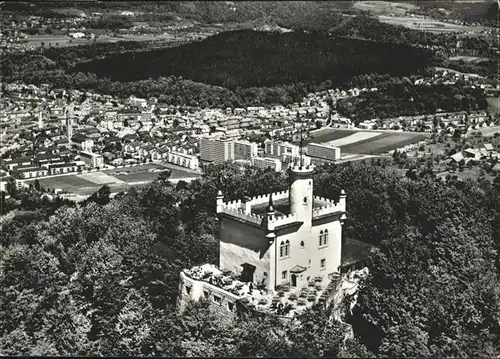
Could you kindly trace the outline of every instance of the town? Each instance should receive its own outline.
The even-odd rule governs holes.
[[[342,147],[390,133],[430,134],[434,137],[411,137],[402,142],[390,141],[383,146],[386,155],[392,155],[394,151],[404,152],[412,156],[421,147],[428,145],[439,155],[445,153],[431,145],[438,137],[459,139],[482,133],[482,137],[492,137],[492,143],[464,148],[460,153],[451,153],[449,158],[458,163],[468,159],[487,164],[486,168],[498,172],[498,140],[500,117],[481,111],[446,113],[439,109],[435,115],[405,116],[367,120],[357,123],[334,110],[338,100],[357,96],[361,93],[377,91],[377,88],[334,89],[310,94],[300,102],[286,106],[213,109],[173,106],[160,103],[154,98],[145,99],[133,97],[123,99],[87,91],[54,89],[47,85],[38,87],[33,85],[6,84],[0,115],[2,126],[2,176],[0,180],[2,191],[7,191],[8,184],[14,181],[17,188],[33,184],[34,180],[52,176],[71,175],[153,163],[171,164],[171,168],[187,169],[188,177],[194,176],[208,163],[220,164],[230,160],[242,164],[282,171],[298,158],[301,138],[308,143],[304,150],[314,162],[369,159],[378,146],[367,148],[358,153],[345,152]],[[422,86],[439,83],[452,83],[459,80],[482,89],[492,97],[497,89],[480,77],[443,70],[436,72],[432,77],[416,79],[415,85]],[[59,194],[64,189],[55,187]]]

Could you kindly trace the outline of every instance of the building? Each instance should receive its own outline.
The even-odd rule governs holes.
[[[94,141],[85,135],[77,133],[71,137],[71,142],[72,142],[78,146],[81,150],[86,151],[92,151],[92,149],[94,145]]]
[[[342,273],[362,266],[370,255],[373,246],[358,241],[342,238],[342,226],[346,217],[346,194],[342,190],[337,201],[313,195],[313,178],[314,166],[302,164],[302,160],[289,168],[289,187],[286,191],[266,194],[243,200],[224,202],[224,195],[220,190],[217,195],[216,206],[220,222],[219,266],[207,265],[183,270],[180,275],[178,307],[181,311],[189,299],[196,300],[203,298],[210,300],[212,309],[221,315],[232,318],[241,311],[269,314],[289,319],[318,303],[325,304],[334,295]]]
[[[265,149],[264,151],[267,157],[281,158],[284,155],[292,156],[297,157],[299,156],[299,146],[286,142],[268,140],[264,142]]]
[[[234,142],[230,140],[211,138],[204,137],[200,139],[200,160],[204,163],[212,163],[217,165],[225,162],[229,160],[235,160]]]
[[[182,167],[189,168],[195,170],[199,169],[199,163],[197,155],[188,154],[186,151],[182,152],[170,151],[165,153],[165,159],[170,163],[175,164]]]
[[[78,154],[80,155],[80,159],[92,168],[102,168],[104,165],[104,160],[102,155],[90,152],[86,152],[82,151]]]
[[[275,158],[255,157],[252,160],[252,164],[254,167],[261,168],[272,168],[274,171],[279,172],[282,170],[282,164],[280,160]]]
[[[241,140],[237,140],[239,141],[234,141],[234,159],[237,160],[250,160],[254,157],[257,157],[258,149],[258,145],[255,143],[249,141]]]
[[[68,139],[71,139],[73,136],[73,118],[68,114],[67,113],[66,120],[66,125],[67,135]]]
[[[334,161],[340,159],[341,155],[340,147],[335,147],[328,144],[309,143],[307,148],[307,152],[309,157],[313,159],[317,159],[330,161]]]

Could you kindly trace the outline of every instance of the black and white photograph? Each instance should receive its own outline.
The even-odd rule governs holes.
[[[0,1],[0,357],[82,357],[319,358],[500,358],[500,0],[186,1],[30,1]]]

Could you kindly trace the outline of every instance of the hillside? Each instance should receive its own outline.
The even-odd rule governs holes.
[[[119,55],[106,59],[77,64],[70,72],[88,72],[117,81],[132,81],[174,75],[200,82],[230,88],[258,86],[271,86],[299,82],[331,80],[335,84],[341,83],[360,73],[389,73],[395,75],[403,75],[428,65],[430,61],[430,54],[421,50],[400,45],[370,42],[299,33],[289,33],[283,34],[243,30],[218,34],[199,42],[182,45],[178,47],[138,53],[131,53]]]

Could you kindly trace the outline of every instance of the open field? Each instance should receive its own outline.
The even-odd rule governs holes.
[[[118,168],[110,170],[103,171],[104,173],[117,179],[124,182],[130,183],[146,181],[151,181],[157,178],[160,172],[165,171],[167,166],[163,166],[159,164],[148,163],[144,165],[129,167]],[[172,170],[171,177],[169,177],[173,179],[180,178],[193,177],[197,177],[193,173],[168,166],[168,168]]]
[[[340,139],[355,133],[359,131],[353,130],[344,130],[342,129],[334,130],[330,128],[326,128],[319,131],[312,133],[312,138],[304,141],[305,145],[309,143],[324,143]]]
[[[492,136],[496,133],[500,133],[500,126],[493,126],[491,127],[483,127],[476,130],[474,130],[467,134],[467,136],[469,136],[473,137],[475,133],[480,132],[483,138],[484,137],[488,137]]]
[[[129,186],[142,186],[158,177],[159,173],[170,167],[166,164],[155,164],[150,163],[142,165],[80,174],[61,175],[47,178],[38,178],[42,188],[61,189],[64,191],[75,193],[79,195],[86,196],[95,192],[104,185],[110,186],[111,192],[114,193],[126,191]],[[194,178],[198,176],[194,173],[172,168],[171,178],[174,182],[179,179]],[[28,184],[34,183],[36,179],[25,181]]]
[[[142,35],[121,35],[117,36],[101,35],[94,39],[74,39],[64,34],[56,35],[57,34],[49,35],[30,35],[27,39],[27,46],[41,47],[43,42],[44,47],[68,47],[82,45],[86,45],[94,43],[110,43],[122,41],[150,41],[154,40],[171,41],[180,40],[182,36],[177,36],[172,34],[164,33],[165,34],[154,35],[150,34]]]
[[[69,174],[71,175],[66,175],[47,178],[39,178],[38,180],[42,188],[46,188],[61,189],[64,191],[74,191],[83,188],[93,187],[98,186],[93,182],[92,182],[80,177],[82,175],[73,174]],[[32,179],[34,180],[24,181],[28,184],[34,183],[36,179]]]
[[[393,25],[401,25],[411,29],[426,31],[437,33],[450,32],[461,32],[471,31],[478,30],[469,26],[452,24],[426,18],[421,18],[406,16],[393,16],[379,15],[378,17],[379,21]]]
[[[405,15],[407,11],[412,10],[417,8],[417,6],[411,4],[401,3],[395,3],[387,1],[358,1],[353,4],[353,8],[360,10],[367,11],[376,14],[388,14],[390,13],[398,15]]]
[[[489,59],[486,57],[467,56],[454,56],[449,58],[449,60],[455,61],[459,61],[461,60],[467,62],[474,62],[476,63],[484,61],[488,61]]]
[[[375,132],[367,132],[359,131],[350,135],[336,140],[330,141],[329,140],[328,144],[335,147],[342,147],[346,146],[350,144],[357,143],[361,141],[364,141],[380,135],[379,133]]]
[[[398,132],[400,133],[383,133],[379,136],[354,143],[345,146],[341,146],[341,151],[345,153],[375,154],[383,153],[415,143],[430,137],[424,134]]]
[[[500,113],[500,97],[488,97],[487,100],[488,106],[487,110],[492,116],[496,115]]]
[[[323,131],[313,134],[313,138],[307,141],[309,143],[329,143],[341,148],[342,154],[380,154],[418,142],[430,137],[430,134],[407,132],[379,131],[360,131],[352,130],[326,129]]]

